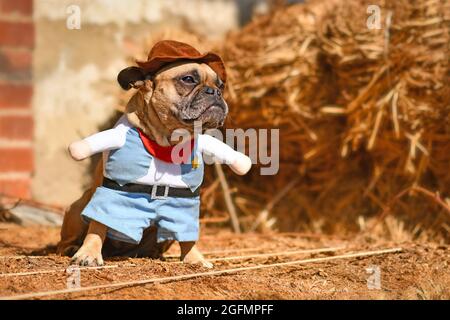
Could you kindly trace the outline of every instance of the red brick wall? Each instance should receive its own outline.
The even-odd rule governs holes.
[[[34,26],[32,17],[33,7],[33,0],[0,0],[0,194],[5,194],[13,196],[30,198],[30,181],[33,170],[33,124],[32,101],[33,88],[32,83],[32,52],[34,44]]]

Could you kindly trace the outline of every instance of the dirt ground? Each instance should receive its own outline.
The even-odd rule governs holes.
[[[324,236],[286,233],[234,235],[227,231],[212,229],[202,230],[200,247],[211,260],[225,257],[341,246],[346,247],[333,253],[297,254],[227,260],[216,260],[214,270],[219,270],[313,258],[398,247],[403,248],[401,252],[368,257],[344,259],[239,272],[233,274],[206,276],[185,280],[100,289],[38,297],[44,299],[450,299],[449,246],[432,243],[398,243],[365,239],[341,239]],[[59,238],[59,229],[46,227],[25,227],[4,223],[0,227],[0,297],[4,298],[27,293],[66,289],[69,275],[66,271],[70,258],[56,256],[52,252]],[[209,271],[200,267],[180,264],[171,255],[176,255],[179,248],[172,246],[165,261],[159,260],[123,258],[106,259],[107,269],[81,269],[80,274],[81,287],[196,273]],[[368,289],[367,280],[370,275],[366,269],[372,266],[379,267],[381,289]],[[40,273],[16,274],[14,273],[45,271]]]

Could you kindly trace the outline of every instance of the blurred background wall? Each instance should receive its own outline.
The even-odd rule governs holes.
[[[0,0],[0,193],[29,197],[32,173],[34,172],[33,133],[33,121],[34,115],[32,107],[33,84],[32,79],[32,63],[33,57],[32,52],[35,42],[32,1],[14,1]]]

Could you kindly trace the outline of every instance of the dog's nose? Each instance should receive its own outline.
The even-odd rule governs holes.
[[[220,96],[221,94],[220,90],[216,89],[212,87],[206,86],[205,88],[205,92],[206,94],[210,94]]]
[[[210,94],[215,94],[215,89],[211,87],[207,86],[205,89],[205,93]]]

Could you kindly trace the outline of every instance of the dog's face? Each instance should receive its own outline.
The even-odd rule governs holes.
[[[168,66],[159,71],[155,76],[153,80],[154,90],[152,97],[152,101],[157,113],[161,116],[169,118],[173,117],[178,120],[182,127],[193,127],[195,121],[201,122],[203,128],[216,128],[222,126],[228,112],[228,107],[222,96],[222,92],[224,88],[224,84],[213,70],[207,64],[189,63],[176,63]]]
[[[201,122],[203,129],[217,128],[223,125],[228,112],[228,107],[222,96],[224,84],[215,72],[207,65],[202,63],[182,62],[178,62],[167,65],[157,72],[151,79],[143,80],[144,85],[139,90],[147,90],[148,103],[153,109],[164,126],[170,131],[180,128],[188,129],[191,132],[194,128],[194,124]],[[127,83],[132,83],[131,78],[139,77],[139,71],[135,69],[130,69],[128,73]],[[135,72],[135,76],[130,76],[131,72]],[[123,86],[119,74],[119,83]]]

